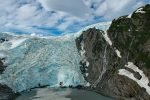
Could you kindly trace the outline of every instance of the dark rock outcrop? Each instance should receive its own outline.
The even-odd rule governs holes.
[[[17,94],[12,91],[13,90],[8,87],[8,86],[0,84],[0,100],[14,100],[19,94],[17,92]]]
[[[102,94],[113,97],[117,99],[124,100],[150,100],[150,95],[146,92],[145,88],[140,87],[136,82],[125,76],[121,75],[118,74],[118,70],[121,69],[125,69],[125,65],[129,62],[133,62],[139,69],[143,71],[146,76],[150,79],[150,6],[149,4],[143,7],[142,6],[141,12],[136,12],[136,11],[132,14],[131,18],[126,16],[121,17],[116,20],[113,20],[111,25],[107,33],[109,37],[112,42],[112,46],[110,46],[104,38],[103,33],[104,35],[104,32],[94,28],[88,30],[83,32],[76,40],[77,47],[80,52],[82,49],[82,42],[84,45],[85,55],[85,59],[89,62],[89,66],[86,66],[85,61],[81,61],[81,66],[83,73],[84,74],[88,73],[88,76],[85,76],[85,78],[91,85],[91,89]],[[142,76],[137,72],[134,71],[130,69],[126,69],[130,72],[133,73],[134,77],[139,80],[140,80]],[[115,51],[117,48],[121,53],[121,58],[117,56],[117,55]]]
[[[0,74],[2,74],[6,67],[3,63],[3,62],[5,59],[4,58],[0,58]]]

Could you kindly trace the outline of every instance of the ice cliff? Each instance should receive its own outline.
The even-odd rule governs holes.
[[[83,29],[76,33],[68,35],[53,37],[55,36],[42,36],[30,35],[32,36],[26,35],[17,35],[13,33],[0,33],[0,57],[5,66],[7,66],[0,76],[0,84],[4,84],[8,86],[16,92],[20,92],[26,90],[36,87],[48,85],[52,87],[56,87],[59,86],[60,82],[62,82],[64,87],[65,86],[75,86],[79,85],[88,86],[88,84],[84,78],[81,72],[80,67],[80,62],[82,58],[80,54],[77,49],[75,41],[76,37],[80,36],[82,32],[90,28],[96,27],[105,30],[107,30],[110,24],[110,22],[105,22],[107,23],[100,23],[93,25],[87,27]]]

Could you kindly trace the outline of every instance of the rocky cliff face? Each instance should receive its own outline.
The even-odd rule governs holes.
[[[14,100],[19,94],[18,93],[14,93],[12,90],[12,89],[5,85],[0,84],[0,100]]]
[[[0,73],[1,75],[4,70],[6,66],[4,66],[3,61],[5,59],[0,59]]]
[[[104,32],[94,28],[92,28],[86,31],[84,31],[82,35],[76,39],[76,41],[77,47],[83,58],[81,62],[81,67],[80,67],[85,78],[89,83],[91,87],[92,90],[96,91],[105,95],[113,97],[117,99],[126,100],[150,100],[150,82],[149,84],[150,76],[150,5],[145,6],[138,9],[130,15],[121,17],[116,20],[113,20],[111,25],[107,32]]]

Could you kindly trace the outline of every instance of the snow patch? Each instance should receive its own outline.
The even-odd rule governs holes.
[[[89,73],[84,74],[87,76],[85,77],[88,77]]]
[[[84,60],[85,56],[86,51],[84,49],[84,44],[85,43],[81,42],[81,48],[80,53],[82,58],[83,57]]]
[[[122,57],[120,51],[116,49],[115,51],[118,57],[121,58]]]
[[[110,46],[112,46],[112,42],[108,36],[107,32],[105,30],[105,34],[103,34],[104,37],[107,42]]]
[[[131,18],[132,17],[132,13],[128,15],[127,18]]]
[[[91,85],[88,81],[86,85],[88,87]]]
[[[138,83],[136,84],[140,84],[138,85],[146,89],[147,92],[150,96],[150,87],[148,86],[149,80],[147,76],[145,76],[145,75],[142,70],[141,70],[135,65],[131,62],[128,62],[128,64],[124,66],[131,69],[135,71],[135,72],[139,72],[139,73],[142,77],[139,81],[138,79],[134,77],[133,73],[130,72],[125,69],[120,69],[118,74],[121,75],[127,76],[129,78],[135,81],[136,82]]]
[[[129,32],[132,32],[130,31],[132,30],[128,29]]]
[[[143,11],[142,12],[143,8],[138,8],[140,9],[137,9],[135,13],[145,13],[147,12]]]
[[[88,67],[90,63],[87,61],[86,62],[86,66]]]
[[[139,72],[141,76],[142,75],[145,76],[142,70],[140,70],[137,66],[132,63],[134,62],[128,62],[128,64],[124,66],[131,69],[135,71],[135,72]]]

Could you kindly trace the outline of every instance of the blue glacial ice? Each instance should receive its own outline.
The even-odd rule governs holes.
[[[86,83],[82,75],[79,67],[80,57],[79,53],[78,53],[74,39],[68,38],[64,39],[56,38],[47,38],[49,39],[41,38],[23,38],[15,41],[21,41],[25,40],[20,45],[14,48],[10,47],[12,46],[10,45],[7,51],[5,64],[8,66],[4,72],[5,73],[1,75],[1,80],[15,91],[21,91],[35,87],[39,85],[44,86],[42,85],[58,86],[60,82],[64,82],[62,83],[66,86],[72,85],[75,86],[80,84],[83,85]],[[4,47],[3,51],[6,51]],[[12,42],[12,45],[13,47],[13,43]]]

